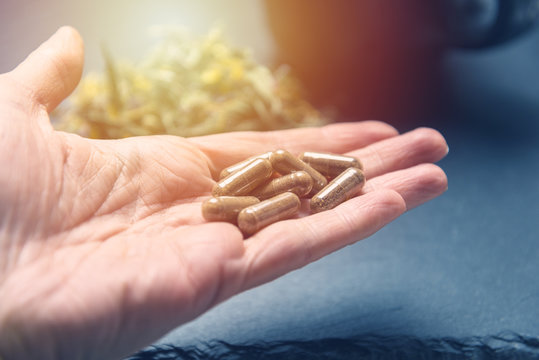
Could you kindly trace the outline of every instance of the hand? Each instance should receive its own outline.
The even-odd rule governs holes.
[[[0,356],[4,359],[35,358],[81,358],[96,359],[117,358],[135,351],[235,294],[269,281],[372,234],[407,210],[441,194],[448,186],[443,170],[432,164],[447,154],[447,145],[440,134],[430,129],[420,129],[401,135],[388,125],[372,121],[261,133],[251,132],[225,134],[186,139],[172,136],[137,137],[118,140],[92,140],[52,130],[48,115],[75,87],[81,76],[83,57],[82,41],[74,29],[62,28],[12,72],[0,76],[0,311]],[[208,223],[201,216],[201,202],[207,199],[221,169],[250,156],[277,148],[297,152],[308,150],[353,154],[362,160],[368,181],[361,196],[352,199],[330,211],[279,222],[245,240],[236,226],[226,223]]]

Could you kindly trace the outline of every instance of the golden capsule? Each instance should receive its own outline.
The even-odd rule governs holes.
[[[313,197],[310,202],[310,206],[311,212],[316,213],[323,211],[332,209],[343,202],[356,195],[361,189],[365,183],[365,177],[361,169],[355,168],[348,168],[333,180],[324,188]]]
[[[300,203],[298,196],[290,192],[286,192],[246,208],[241,211],[238,216],[238,225],[245,235],[252,235],[264,227],[281,220],[283,220],[291,217],[299,211]]]
[[[313,180],[313,187],[312,191],[317,192],[327,185],[327,179],[317,171],[310,166],[304,162],[295,157],[286,150],[275,150],[270,156],[270,161],[275,171],[276,171],[284,175],[297,171],[304,171],[308,173]]]
[[[298,158],[303,161],[325,176],[332,178],[336,177],[348,168],[353,167],[360,169],[363,169],[361,162],[354,157],[327,153],[313,152],[304,152]]]
[[[313,181],[310,175],[303,171],[300,171],[276,178],[271,181],[267,184],[255,189],[252,195],[262,200],[264,200],[285,192],[291,192],[301,197],[307,195],[312,189]]]
[[[202,205],[202,214],[205,219],[209,221],[224,221],[234,223],[236,223],[239,212],[245,208],[260,202],[260,200],[253,196],[223,196],[221,197],[216,197],[206,200]]]
[[[271,163],[265,159],[254,159],[254,160],[241,169],[216,183],[212,191],[213,196],[234,196],[247,195],[254,189],[263,183],[272,175],[273,171]]]
[[[219,179],[222,179],[239,170],[255,159],[261,158],[262,159],[269,159],[270,155],[271,155],[271,151],[267,152],[260,155],[254,156],[235,164],[230,166],[226,168],[221,171]]]

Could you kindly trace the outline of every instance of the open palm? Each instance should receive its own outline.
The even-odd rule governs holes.
[[[186,139],[170,136],[141,137],[118,140],[91,140],[52,130],[48,115],[77,85],[82,69],[82,40],[72,28],[63,28],[12,72],[0,75],[0,358],[115,358],[136,350],[235,294],[273,279],[373,233],[406,211],[442,193],[448,187],[443,171],[433,164],[448,152],[443,136],[431,129],[420,129],[401,135],[388,125],[373,121],[313,128],[260,133],[251,132],[233,133]],[[201,217],[200,204],[209,196],[219,170],[247,157],[281,147],[295,153],[308,150],[353,154],[362,160],[368,180],[362,194],[330,211],[275,223],[246,240],[233,224],[209,223]]]

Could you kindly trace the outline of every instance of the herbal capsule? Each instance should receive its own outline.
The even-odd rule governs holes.
[[[313,185],[313,181],[310,175],[303,171],[299,171],[287,175],[276,178],[271,181],[267,184],[255,189],[252,195],[262,200],[264,200],[288,191],[293,193],[301,197],[307,195],[312,189]]]
[[[363,169],[361,162],[354,157],[327,153],[311,152],[304,152],[299,157],[299,159],[305,162],[325,176],[332,178],[336,177],[348,168],[353,167],[360,169]]]
[[[316,213],[331,209],[357,194],[361,189],[365,183],[365,177],[362,171],[357,168],[348,168],[331,182],[311,199],[310,204],[311,212]]]
[[[261,158],[262,159],[269,159],[271,152],[272,151],[268,152],[267,152],[260,155],[254,156],[235,164],[230,166],[226,168],[221,171],[219,179],[222,179],[239,170],[255,159]]]
[[[286,150],[275,150],[270,156],[270,160],[273,167],[276,171],[284,175],[290,173],[297,171],[304,171],[308,173],[313,180],[313,187],[312,191],[316,192],[322,189],[327,183],[327,179],[317,171],[310,166],[304,162],[295,157]]]
[[[209,221],[224,221],[234,223],[236,223],[239,212],[249,206],[259,203],[259,199],[253,196],[223,196],[221,197],[216,197],[206,200],[202,205],[202,214],[205,219]]]
[[[291,217],[299,211],[300,203],[298,196],[290,192],[286,192],[246,208],[241,211],[238,216],[238,227],[247,235],[251,235],[266,226],[278,221],[286,219]]]
[[[271,163],[267,160],[263,159],[255,159],[243,168],[216,183],[211,193],[215,196],[234,196],[247,195],[254,189],[263,183],[272,175],[273,171]]]

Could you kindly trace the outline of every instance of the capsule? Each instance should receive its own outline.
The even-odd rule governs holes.
[[[313,185],[313,181],[310,175],[303,171],[299,171],[287,175],[276,178],[271,181],[267,184],[255,189],[252,195],[262,200],[264,200],[288,191],[293,193],[301,197],[307,195],[312,189]]]
[[[275,150],[270,156],[270,161],[275,171],[276,171],[284,175],[297,171],[304,171],[308,173],[313,180],[313,186],[312,191],[316,193],[316,192],[320,191],[323,187],[327,185],[327,179],[321,174],[310,166],[304,162],[295,157],[286,150]]]
[[[243,168],[216,183],[212,191],[213,196],[236,196],[247,195],[254,189],[263,183],[272,175],[273,171],[271,163],[265,159],[255,159]]]
[[[202,205],[202,214],[205,219],[209,221],[224,221],[234,223],[236,223],[239,212],[245,208],[260,202],[259,199],[253,196],[222,196],[208,199]]]
[[[365,177],[361,169],[355,168],[348,168],[333,180],[324,188],[313,197],[310,202],[310,206],[311,212],[316,213],[323,211],[329,210],[333,208],[357,194],[365,184]]]
[[[244,234],[251,235],[263,228],[275,222],[289,218],[296,214],[299,210],[300,206],[300,201],[297,195],[290,192],[286,192],[246,208],[241,211],[238,216],[238,225]]]
[[[271,151],[255,156],[254,156],[240,162],[230,166],[224,169],[220,172],[220,176],[219,179],[222,179],[239,170],[255,159],[265,159],[269,160],[269,158],[272,152]]]
[[[312,152],[304,152],[298,158],[308,164],[323,175],[332,178],[336,177],[348,168],[353,167],[360,169],[364,169],[360,161],[354,157],[328,153]]]

